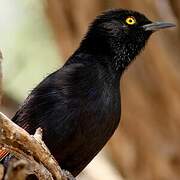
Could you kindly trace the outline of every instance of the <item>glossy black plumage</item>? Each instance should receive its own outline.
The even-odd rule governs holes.
[[[125,69],[140,52],[143,48],[147,40],[154,30],[147,30],[142,26],[152,23],[145,16],[137,12],[124,10],[111,10],[97,17],[90,27],[88,32],[77,50],[67,61],[64,66],[44,79],[31,93],[22,106],[15,115],[12,120],[32,134],[35,132],[36,128],[43,127],[43,139],[52,153],[58,161],[61,167],[69,171],[76,177],[83,169],[102,148],[113,134],[118,125],[120,118],[120,89],[119,87],[121,75]],[[130,26],[125,22],[128,17],[135,17],[136,23]]]

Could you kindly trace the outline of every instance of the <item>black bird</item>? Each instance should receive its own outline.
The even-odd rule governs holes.
[[[113,134],[119,123],[121,111],[120,98],[120,79],[124,71],[144,47],[151,34],[157,30],[174,26],[174,24],[163,22],[152,22],[140,13],[129,10],[116,9],[104,12],[102,15],[98,16],[90,26],[88,31],[81,43],[79,47],[67,61],[64,66],[44,79],[31,93],[12,119],[16,123],[26,129],[29,133],[33,134],[38,127],[43,127],[43,139],[62,168],[68,170],[72,175],[77,176],[103,147]]]

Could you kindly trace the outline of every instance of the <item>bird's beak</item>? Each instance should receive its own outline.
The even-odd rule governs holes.
[[[173,27],[177,26],[176,25],[172,23],[164,22],[154,22],[149,24],[143,25],[143,27],[145,30],[146,31],[156,31],[162,29]]]

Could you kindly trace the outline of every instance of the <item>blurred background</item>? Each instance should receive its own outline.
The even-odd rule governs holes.
[[[141,1],[133,0],[70,0],[66,1],[60,0],[0,0],[0,47],[4,58],[2,63],[3,75],[3,92],[2,103],[0,110],[10,117],[15,113],[18,107],[24,100],[32,89],[35,86],[45,77],[50,73],[61,67],[66,60],[78,46],[81,39],[87,30],[89,23],[102,11],[111,8],[125,8],[137,10],[145,14],[152,20],[166,20],[177,24],[176,30],[165,30],[154,34],[151,38],[145,50],[129,68],[124,74],[121,83],[122,111],[121,122],[119,127],[111,140],[104,149],[89,165],[78,178],[81,180],[167,180],[180,180],[180,32],[179,28],[180,16],[180,0],[145,0]]]

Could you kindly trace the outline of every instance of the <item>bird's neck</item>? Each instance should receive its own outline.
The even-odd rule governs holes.
[[[138,53],[138,48],[136,44],[125,44],[118,39],[112,39],[111,41],[106,37],[98,36],[98,34],[94,35],[88,34],[85,38],[81,43],[79,50],[81,52],[82,52],[93,55],[101,58],[98,58],[101,64],[108,66],[108,68],[111,68],[118,76],[121,75],[128,66],[133,60]]]
[[[138,45],[135,43],[124,43],[117,39],[117,40],[112,41],[111,47],[113,51],[113,58],[112,63],[113,69],[117,72],[124,72],[125,68],[126,69],[139,53],[140,50],[139,49]]]
[[[99,57],[108,56],[113,56],[110,54],[112,54],[110,46],[107,41],[106,37],[102,36],[102,34],[97,31],[97,32],[92,31],[91,33],[91,31],[87,33],[85,37],[82,41],[80,45],[80,49],[79,47],[78,51],[83,52],[85,53],[94,55]]]

